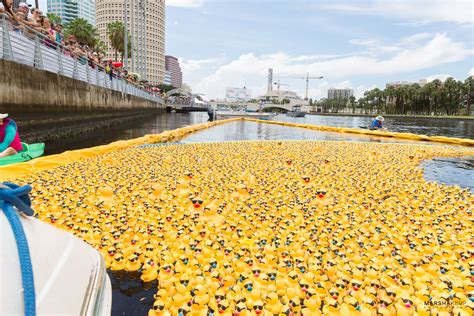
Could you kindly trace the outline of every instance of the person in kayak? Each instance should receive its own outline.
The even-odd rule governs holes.
[[[372,122],[368,129],[372,130],[383,129],[383,125],[384,119],[382,116],[377,116]]]
[[[0,158],[10,156],[16,154],[23,149],[21,144],[17,126],[15,122],[12,119],[8,118],[8,114],[0,114]]]

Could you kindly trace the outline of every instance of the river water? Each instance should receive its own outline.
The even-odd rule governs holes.
[[[165,113],[153,116],[139,123],[134,123],[116,127],[77,138],[48,143],[46,147],[46,154],[54,154],[69,150],[89,147],[106,144],[114,141],[140,137],[146,134],[155,134],[160,132],[194,124],[206,122],[208,118],[207,113],[198,112],[188,114],[172,113]],[[392,131],[431,135],[438,135],[474,139],[474,120],[464,119],[409,118],[387,117],[385,121],[385,127]],[[280,138],[287,139],[314,139],[341,140],[345,139],[358,140],[352,137],[335,133],[311,132],[300,129],[289,129],[282,126],[245,122],[236,129],[234,127],[232,136],[228,132],[225,140],[238,139],[276,139]],[[309,124],[356,128],[370,125],[371,117],[333,116],[309,115],[303,118],[296,118],[278,114],[273,120],[304,123]],[[219,137],[223,129],[218,127],[211,133],[211,137]],[[250,138],[253,132],[257,138]],[[377,137],[372,141],[381,141]]]

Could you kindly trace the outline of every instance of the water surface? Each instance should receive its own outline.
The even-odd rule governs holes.
[[[164,113],[152,116],[148,119],[138,122],[117,126],[92,133],[69,139],[64,139],[60,141],[47,143],[46,154],[54,154],[68,150],[84,148],[111,143],[115,141],[136,138],[148,134],[156,134],[166,130],[170,130],[190,125],[207,122],[209,116],[204,112],[187,113]],[[467,138],[474,139],[474,120],[464,119],[409,118],[403,118],[397,117],[393,118],[387,117],[384,124],[389,130],[397,132],[407,132],[419,134]],[[274,120],[319,125],[358,128],[362,126],[368,126],[371,120],[369,117],[335,116],[309,115],[303,118],[290,117],[283,114],[275,117]],[[317,134],[306,131],[304,137],[311,135],[315,139],[338,140],[353,140],[352,136],[333,133],[316,132]],[[288,129],[268,127],[262,127],[261,131],[254,131],[262,136],[266,133],[270,133],[283,139],[294,139]],[[240,129],[243,134],[239,135],[239,130],[234,128],[233,139],[242,139],[246,137],[245,133],[250,132],[253,128],[249,126],[250,130]],[[381,139],[372,137],[372,142]],[[228,132],[226,137],[231,137]],[[389,141],[387,137],[383,141]],[[217,130],[222,131],[222,128]]]

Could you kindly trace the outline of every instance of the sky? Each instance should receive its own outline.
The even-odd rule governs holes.
[[[305,80],[284,77],[324,76],[322,80],[314,79],[309,82],[309,96],[316,100],[327,96],[327,88],[353,88],[357,97],[362,96],[364,91],[376,87],[383,89],[387,82],[398,81],[416,82],[420,79],[444,79],[451,76],[461,81],[474,73],[474,0],[468,0],[250,0],[166,0],[166,54],[178,57],[183,71],[183,81],[189,84],[195,93],[203,93],[206,99],[224,98],[226,87],[245,87],[252,90],[253,97],[266,93],[268,67],[274,70],[274,81],[280,80],[282,87],[304,96]]]

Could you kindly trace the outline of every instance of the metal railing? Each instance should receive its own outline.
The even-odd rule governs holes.
[[[9,60],[43,70],[48,71],[94,85],[153,101],[161,104],[163,101],[161,97],[154,95],[145,90],[130,83],[115,73],[111,76],[105,70],[103,66],[96,63],[86,56],[78,56],[61,44],[53,41],[47,36],[23,24],[16,24],[12,23],[6,14],[0,14],[0,59]]]

